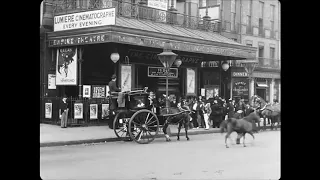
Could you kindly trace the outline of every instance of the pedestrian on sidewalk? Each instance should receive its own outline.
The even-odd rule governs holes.
[[[212,114],[211,106],[210,102],[207,100],[205,100],[204,112],[203,117],[204,115],[205,126],[205,130],[209,130],[209,119],[211,112]]]
[[[67,98],[66,95],[64,95],[61,102],[60,101],[60,106],[59,113],[61,121],[61,128],[66,128],[67,126],[68,110],[69,110],[68,107],[68,103],[66,102]]]

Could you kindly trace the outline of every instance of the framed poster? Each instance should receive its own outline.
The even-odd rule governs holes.
[[[121,91],[131,91],[131,86],[132,70],[131,65],[127,65],[128,64],[124,65],[121,65]]]
[[[57,50],[56,70],[56,85],[77,85],[77,48],[73,47],[71,48],[61,48]]]
[[[105,98],[106,94],[106,86],[104,85],[92,85],[92,98]]]
[[[83,119],[83,103],[75,103],[74,106],[74,119]]]
[[[98,117],[97,118],[98,111],[97,113],[98,109],[98,105],[96,104],[90,104],[90,119],[97,119]]]
[[[206,90],[206,99],[212,98],[216,96],[219,96],[220,94],[220,86],[218,85],[206,85],[204,86]]]
[[[47,118],[51,119],[52,117],[52,103],[45,103],[45,118]]]
[[[54,74],[48,74],[48,89],[56,89],[56,75]]]
[[[85,97],[90,98],[91,92],[91,86],[89,85],[83,85],[83,97]]]
[[[188,68],[186,70],[187,77],[186,82],[187,80],[186,87],[186,93],[187,97],[189,95],[194,95],[195,97],[196,93],[196,73],[194,69]]]
[[[102,118],[104,118],[108,116],[109,116],[109,104],[102,104]]]

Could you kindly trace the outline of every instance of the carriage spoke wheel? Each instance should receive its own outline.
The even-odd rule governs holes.
[[[117,114],[114,119],[113,124],[113,129],[117,137],[123,140],[130,138],[128,136],[128,123],[130,119],[130,118],[125,117],[125,114],[120,112],[120,113]]]
[[[159,128],[159,121],[156,115],[152,112],[146,109],[142,109],[133,114],[129,122],[129,134],[132,139],[138,143],[142,144],[146,144],[151,142],[156,138],[154,137],[158,134]]]

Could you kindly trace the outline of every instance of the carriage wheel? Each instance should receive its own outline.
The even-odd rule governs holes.
[[[128,123],[130,119],[131,118],[127,118],[125,113],[123,112],[119,112],[115,117],[113,123],[113,128],[115,133],[117,137],[123,139],[121,140],[125,140],[127,136],[128,132],[127,133],[128,129]]]
[[[154,137],[158,134],[159,128],[159,121],[157,117],[154,113],[149,110],[145,109],[142,109],[133,114],[129,122],[129,134],[132,139],[138,143],[142,144],[146,144],[151,142],[156,138]]]

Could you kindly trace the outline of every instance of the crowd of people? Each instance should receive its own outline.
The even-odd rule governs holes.
[[[218,96],[212,98],[206,99],[202,96],[197,97],[199,98],[193,97],[183,98],[181,97],[177,100],[175,96],[169,96],[170,102],[170,107],[176,107],[191,111],[191,123],[189,123],[189,128],[197,129],[202,128],[207,130],[211,127],[212,128],[218,128],[222,121],[226,119],[231,117],[239,119],[249,115],[249,114],[255,110],[252,109],[260,110],[271,103],[266,102],[262,104],[262,101],[258,97],[254,96],[251,105],[242,98],[236,103],[234,99],[226,100]],[[159,98],[156,100],[158,105],[156,108],[165,107],[165,103],[164,98]],[[274,103],[278,103],[277,100],[274,100]]]

